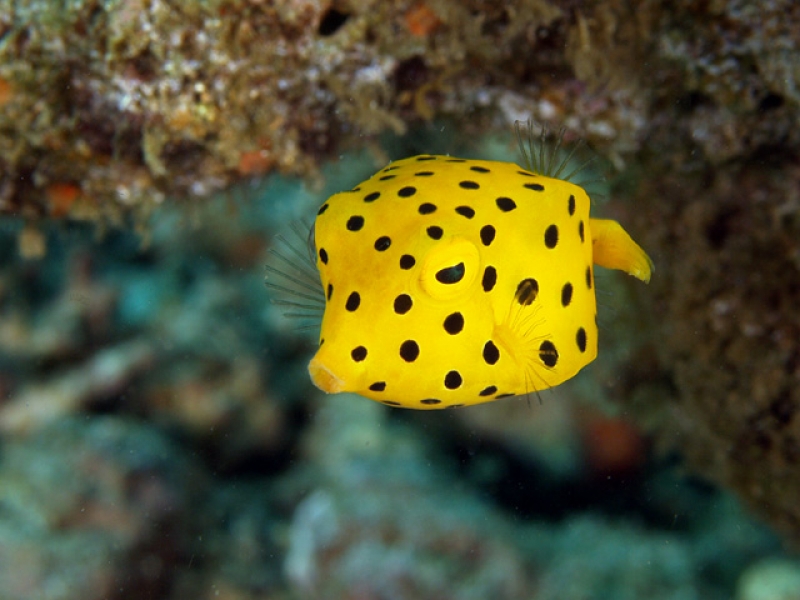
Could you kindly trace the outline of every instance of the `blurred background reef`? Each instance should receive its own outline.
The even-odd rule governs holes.
[[[799,598],[800,568],[783,554],[800,542],[800,3],[790,0],[640,0],[422,0],[112,0],[0,1],[0,598],[452,599],[487,598]],[[270,305],[262,270],[276,236],[334,192],[351,187],[392,159],[427,151],[516,161],[511,125],[529,117],[588,143],[607,168],[608,198],[594,204],[595,214],[619,219],[653,258],[657,269],[648,287],[599,272],[601,358],[576,380],[532,403],[514,400],[430,416],[392,411],[359,398],[321,398],[304,374],[309,345]],[[780,581],[795,596],[763,595],[768,583]]]

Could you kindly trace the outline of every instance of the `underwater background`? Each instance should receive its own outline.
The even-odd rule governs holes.
[[[799,600],[800,594],[800,130],[800,5],[794,2],[642,2],[219,0],[185,3],[138,0],[0,1],[0,600],[171,600],[678,599]],[[364,180],[392,160],[423,153],[519,162],[513,123],[531,117],[569,147],[584,139],[600,182],[593,189],[592,216],[618,219],[651,256],[656,268],[648,287],[618,272],[595,269],[601,343],[598,358],[575,378],[534,398],[511,398],[450,411],[399,411],[354,395],[325,395],[312,385],[307,370],[318,332],[287,316],[265,284],[266,266],[307,230],[323,200]]]

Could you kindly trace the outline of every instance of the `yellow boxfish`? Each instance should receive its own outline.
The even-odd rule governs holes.
[[[327,393],[353,392],[390,406],[430,409],[470,405],[543,390],[568,380],[597,356],[598,336],[593,264],[622,270],[646,282],[651,278],[652,261],[616,221],[590,218],[590,198],[581,186],[512,163],[422,154],[393,162],[353,189],[332,195],[319,209],[314,226],[315,258],[325,298],[318,350],[308,366],[314,384]]]

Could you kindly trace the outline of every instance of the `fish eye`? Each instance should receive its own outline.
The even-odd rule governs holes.
[[[448,239],[437,242],[421,260],[416,281],[420,287],[420,291],[428,297],[443,301],[454,301],[474,287],[480,268],[481,259],[479,250],[472,241],[458,236],[454,236]]]
[[[459,282],[464,277],[465,271],[465,266],[463,262],[459,262],[458,264],[441,269],[435,274],[435,278],[441,283],[446,284],[453,284]]]

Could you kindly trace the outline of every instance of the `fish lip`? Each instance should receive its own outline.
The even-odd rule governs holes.
[[[325,392],[331,394],[342,392],[344,390],[345,382],[328,368],[316,355],[310,362],[308,367],[308,371],[312,381],[316,387]]]

